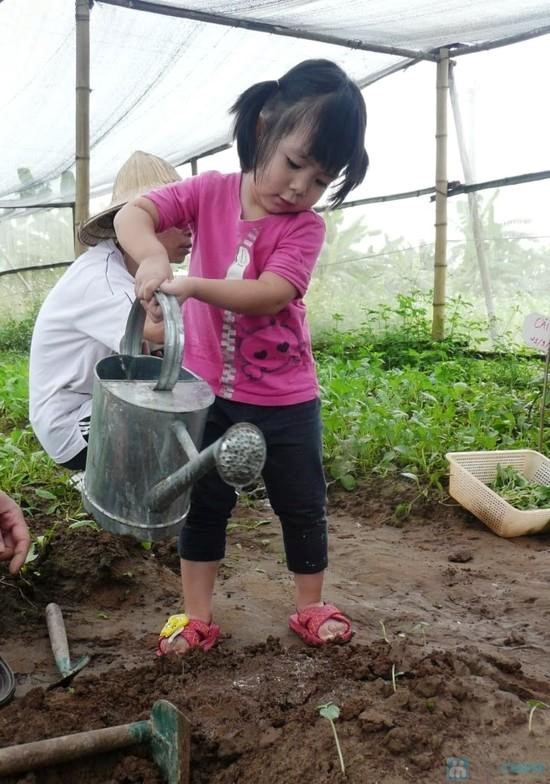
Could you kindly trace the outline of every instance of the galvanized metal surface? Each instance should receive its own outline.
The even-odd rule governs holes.
[[[184,424],[194,444],[201,444],[208,409],[215,397],[206,383],[182,368],[178,380],[172,391],[154,391],[155,381],[149,380],[151,375],[159,374],[162,361],[153,357],[131,358],[134,380],[130,381],[101,377],[122,371],[125,357],[110,357],[99,362],[96,368],[88,452],[83,493],[84,506],[104,528],[114,533],[129,534],[146,541],[157,541],[177,534],[188,512],[190,486],[160,512],[150,511],[147,501],[148,490],[186,463],[188,459],[172,428],[175,422]],[[140,370],[147,380],[139,380]]]
[[[266,445],[262,433],[255,425],[247,423],[237,423],[228,429],[222,437],[194,457],[188,451],[189,461],[170,476],[160,482],[152,488],[148,496],[149,509],[154,512],[160,512],[183,491],[194,484],[199,478],[215,467],[222,479],[237,488],[247,485],[259,476],[265,463],[266,453]],[[180,441],[183,447],[183,440],[180,433]]]
[[[164,325],[164,356],[161,371],[155,389],[160,390],[171,390],[177,382],[181,366],[184,344],[183,324],[180,306],[176,298],[157,291],[155,295],[163,313]],[[128,319],[125,333],[121,346],[121,353],[136,356],[142,354],[143,331],[146,316],[145,311],[137,298],[133,304]]]
[[[163,310],[167,343],[163,360],[155,357],[121,354],[105,358],[96,364],[90,432],[84,485],[82,492],[85,509],[106,529],[117,534],[130,534],[141,540],[156,541],[178,534],[188,512],[192,483],[216,465],[223,480],[235,486],[247,485],[260,474],[265,461],[266,448],[263,436],[256,426],[245,423],[234,425],[225,435],[203,452],[199,452],[208,410],[215,398],[208,384],[180,366],[182,349],[181,336],[181,313],[175,298],[156,293]],[[134,303],[123,342],[125,349],[134,352],[141,350],[144,313],[142,307]]]
[[[247,485],[259,475],[264,467],[266,456],[266,446],[264,438],[261,432],[255,425],[247,423],[240,423],[231,427],[218,442],[218,447],[215,459],[217,470],[224,481],[236,487],[241,487]]]
[[[82,494],[85,508],[105,529],[118,534],[130,534],[144,541],[157,541],[177,534],[188,513],[190,486],[160,512],[151,511],[146,501],[149,489],[187,462],[188,457],[174,433],[173,426],[176,422],[185,427],[193,444],[200,446],[208,409],[215,398],[208,384],[181,367],[183,340],[180,309],[175,297],[168,297],[158,292],[157,297],[164,313],[166,342],[164,359],[139,355],[142,347],[145,312],[137,300],[132,306],[122,347],[130,353],[106,357],[96,365],[90,430],[85,478]]]

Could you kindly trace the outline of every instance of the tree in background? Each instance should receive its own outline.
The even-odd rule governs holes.
[[[52,192],[48,183],[41,183],[36,185],[33,177],[30,168],[26,167],[19,167],[17,170],[18,177],[21,184],[23,186],[19,193],[20,198],[26,200],[33,198],[37,198],[40,199],[49,197]]]
[[[541,286],[547,287],[547,274],[545,270],[549,253],[548,249],[538,247],[526,236],[526,231],[519,231],[512,227],[529,225],[529,220],[525,219],[499,222],[495,216],[495,204],[500,191],[497,190],[487,198],[478,193],[478,202],[487,261],[489,269],[492,290],[496,299],[501,302],[517,299],[518,292],[523,292],[527,295],[538,292]],[[448,258],[449,268],[452,275],[452,287],[454,292],[468,298],[476,298],[480,291],[480,276],[474,239],[467,201],[460,201],[456,203],[457,226],[464,239],[449,243]]]
[[[323,215],[326,226],[326,233],[325,242],[316,267],[316,277],[322,280],[336,275],[347,274],[346,267],[352,266],[350,262],[360,259],[364,254],[364,248],[356,247],[363,241],[365,237],[378,235],[381,233],[368,230],[365,215],[353,219],[345,226],[346,220],[345,210],[337,210],[335,211],[326,211]],[[368,249],[372,252],[372,246]]]

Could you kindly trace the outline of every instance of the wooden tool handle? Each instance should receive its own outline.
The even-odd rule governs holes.
[[[44,766],[66,762],[90,754],[115,750],[150,740],[152,729],[150,721],[139,721],[133,723],[104,729],[94,730],[13,746],[0,749],[0,776],[4,776],[33,770]]]
[[[62,675],[67,675],[71,669],[71,664],[67,636],[61,608],[56,603],[49,603],[46,608],[46,621],[53,654],[58,668]]]

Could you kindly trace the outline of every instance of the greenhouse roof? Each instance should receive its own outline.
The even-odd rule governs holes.
[[[438,48],[451,47],[454,56],[550,32],[550,2],[543,0],[486,0],[482,3],[463,0],[350,0],[335,5],[334,0],[292,0],[208,3],[197,0],[172,0],[170,4],[135,0],[98,0],[91,11],[91,101],[90,106],[91,188],[97,192],[109,186],[118,167],[134,149],[145,149],[178,164],[229,141],[230,124],[227,110],[239,92],[254,81],[278,77],[294,64],[309,57],[326,57],[337,61],[363,86],[419,61],[435,59]],[[5,0],[0,3],[0,63],[4,77],[0,86],[1,127],[0,198],[22,193],[43,201],[61,196],[45,186],[71,168],[74,162],[75,92],[75,30],[74,3],[63,0]]]

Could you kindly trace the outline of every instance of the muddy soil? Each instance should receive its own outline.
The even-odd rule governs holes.
[[[433,500],[415,508],[410,518],[396,525],[395,509],[411,497],[409,486],[376,482],[348,494],[331,494],[331,563],[325,595],[353,617],[356,633],[350,645],[312,649],[302,644],[286,627],[292,607],[292,582],[285,569],[279,525],[265,502],[242,502],[234,516],[216,594],[216,620],[224,631],[220,645],[208,653],[196,651],[180,660],[158,660],[154,655],[158,631],[169,614],[181,611],[177,553],[173,540],[146,550],[132,539],[86,528],[71,531],[58,524],[45,555],[24,578],[16,581],[0,571],[0,653],[17,673],[15,700],[0,709],[0,747],[149,718],[154,701],[167,698],[187,716],[191,725],[190,784],[327,784],[346,780],[350,784],[434,783],[449,781],[550,783],[550,709],[537,707],[528,726],[531,699],[550,704],[550,553],[547,536],[501,540],[450,500]],[[52,784],[60,782],[131,784],[160,784],[163,778],[146,745],[2,778],[4,784]],[[86,653],[93,659],[68,688],[46,689],[57,677],[44,620],[44,607],[50,600],[62,605],[73,660]],[[343,776],[330,722],[319,714],[319,706],[332,701],[341,709],[335,724],[346,770]],[[51,530],[52,521],[34,521],[35,530]]]

